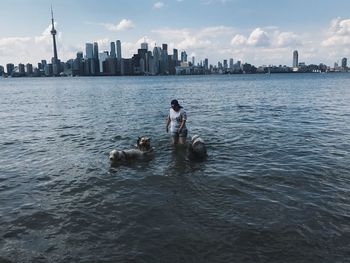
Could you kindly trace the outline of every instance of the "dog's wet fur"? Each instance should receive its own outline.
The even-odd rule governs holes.
[[[137,144],[138,145],[136,145],[139,150],[144,151],[148,151],[152,149],[150,143],[151,139],[147,137],[138,137]]]
[[[153,150],[150,143],[150,138],[146,137],[139,137],[137,141],[136,149],[116,150],[112,150],[109,155],[109,161],[113,164],[120,163],[124,163],[138,159],[142,158],[149,155]]]
[[[193,158],[199,159],[203,159],[207,157],[207,151],[205,143],[203,139],[198,135],[194,135],[193,137],[192,135],[191,141],[189,145],[190,157]]]

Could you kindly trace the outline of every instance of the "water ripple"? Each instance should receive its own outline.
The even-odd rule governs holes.
[[[0,162],[0,262],[316,262],[344,262],[350,251],[349,203],[350,187],[349,153],[350,145],[349,76],[345,74],[328,74],[323,78],[310,74],[275,75],[270,76],[212,76],[133,78],[88,78],[44,79],[11,79],[1,86],[0,132],[2,148]],[[186,148],[173,149],[164,128],[170,100],[177,97],[188,112],[189,135],[200,134],[207,143],[209,157],[203,161],[189,160]],[[150,136],[155,150],[154,158],[125,165],[109,166],[108,156],[109,150],[134,148],[137,137],[142,135]]]

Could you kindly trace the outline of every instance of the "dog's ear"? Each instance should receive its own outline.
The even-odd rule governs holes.
[[[142,137],[138,137],[137,141],[137,145],[139,145],[141,138]]]

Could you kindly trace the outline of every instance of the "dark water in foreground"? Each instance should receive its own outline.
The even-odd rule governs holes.
[[[350,74],[301,74],[273,75],[254,76],[228,76],[117,78],[0,79],[0,262],[350,262]],[[209,157],[205,162],[189,161],[183,149],[173,149],[165,132],[164,121],[172,98],[178,98],[187,111],[190,136],[198,132],[207,142]],[[156,150],[153,159],[124,166],[110,167],[108,157],[109,150],[130,148],[139,135],[149,135]]]

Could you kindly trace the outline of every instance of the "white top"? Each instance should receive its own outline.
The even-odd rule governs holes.
[[[187,116],[185,111],[182,108],[177,112],[171,108],[170,109],[169,117],[171,121],[170,124],[170,132],[175,133],[173,132],[178,132],[178,128],[179,129],[181,124],[183,120],[187,120]],[[184,125],[183,128],[184,131],[186,129],[186,125]]]

